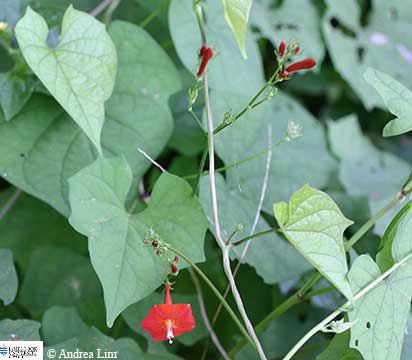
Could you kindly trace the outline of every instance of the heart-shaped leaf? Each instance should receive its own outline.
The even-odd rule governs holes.
[[[190,185],[185,181],[175,176],[164,173],[157,182],[153,191],[149,207],[140,214],[132,215],[127,212],[124,206],[126,197],[132,182],[132,175],[130,167],[124,158],[98,158],[94,163],[83,169],[69,180],[70,186],[70,201],[72,212],[69,221],[75,229],[89,238],[89,250],[93,266],[96,271],[103,286],[107,315],[107,324],[111,326],[118,315],[127,307],[151,293],[162,283],[169,271],[167,257],[160,257],[143,242],[146,233],[151,227],[165,241],[172,244],[195,262],[204,261],[203,241],[206,229],[206,221],[199,202],[193,195]]]
[[[114,93],[106,104],[106,119],[102,135],[103,153],[109,155],[124,155],[132,167],[135,187],[144,173],[151,164],[143,156],[137,156],[136,148],[140,147],[153,157],[157,156],[165,146],[172,132],[173,122],[168,105],[169,96],[180,89],[181,85],[177,70],[162,48],[143,30],[134,25],[123,22],[114,22],[111,26],[110,33],[117,47],[119,66]],[[50,204],[64,215],[69,215],[68,192],[67,179],[82,168],[95,160],[96,153],[85,135],[51,99],[44,96],[34,95],[22,112],[14,118],[12,122],[5,122],[0,112],[0,130],[2,137],[0,144],[0,175],[18,187]],[[151,74],[149,79],[146,74]]]
[[[101,153],[100,136],[104,121],[104,103],[110,96],[113,90],[116,72],[117,62],[116,49],[103,24],[84,12],[78,11],[69,6],[63,18],[61,35],[58,45],[54,48],[49,48],[47,43],[48,29],[46,21],[28,6],[25,16],[17,24],[15,30],[17,39],[24,57],[33,71],[60,104],[78,124]]]
[[[283,203],[278,203],[274,204],[274,213],[283,233],[286,237],[301,253],[312,264],[350,300],[353,296],[347,277],[348,270],[343,240],[343,232],[353,222],[344,217],[339,208],[328,195],[307,185],[305,185],[290,198],[289,204]]]

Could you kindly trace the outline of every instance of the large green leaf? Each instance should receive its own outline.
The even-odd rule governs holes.
[[[286,42],[293,40],[297,42],[302,50],[303,58],[312,57],[320,64],[324,58],[325,48],[322,38],[319,24],[320,18],[318,11],[312,2],[304,0],[290,0],[282,2],[280,7],[274,7],[272,2],[265,4],[261,1],[259,2],[255,1],[252,7],[250,19],[250,23],[256,26],[267,39],[277,48],[282,40]],[[317,67],[313,70],[317,71],[321,67]]]
[[[239,52],[238,46],[222,15],[224,10],[221,1],[209,1],[203,4],[207,18],[205,25],[209,44],[214,48],[216,55],[208,64],[209,82],[211,88],[252,96],[263,84],[263,71],[258,48],[252,36],[247,36],[246,47],[248,59],[244,59]],[[170,5],[169,14],[169,29],[177,52],[182,62],[189,71],[196,73],[198,65],[198,55],[202,42],[195,14],[193,10],[193,0],[173,0]]]
[[[0,249],[0,299],[4,301],[4,305],[8,305],[13,302],[16,296],[18,288],[18,280],[16,270],[14,266],[13,260],[13,256],[12,252],[8,249]]]
[[[410,300],[412,293],[412,284],[410,280],[412,273],[412,267],[410,262],[402,266],[356,302],[353,310],[348,313],[349,320],[355,324],[351,327],[351,337],[350,346],[358,350],[365,360],[399,360],[401,353],[406,324],[410,308]],[[356,293],[381,275],[379,267],[368,255],[360,255],[355,261],[349,273],[349,278],[353,292]]]
[[[48,346],[60,343],[77,336],[85,333],[88,331],[88,327],[81,318],[74,307],[69,307],[53,306],[46,311],[42,319],[42,339]]]
[[[383,105],[377,94],[371,91],[363,76],[367,67],[372,67],[384,72],[397,79],[401,79],[406,86],[412,86],[412,74],[409,70],[412,62],[412,38],[404,35],[410,31],[410,18],[412,18],[412,7],[407,6],[405,2],[399,1],[389,3],[379,0],[375,0],[366,26],[361,25],[361,12],[359,4],[356,0],[339,1],[327,0],[327,9],[323,25],[323,31],[332,61],[336,69],[349,84],[361,99],[366,108]]]
[[[87,242],[85,238],[74,230],[68,223],[66,219],[46,204],[24,193],[19,194],[15,188],[10,188],[0,192],[0,207],[4,207],[11,200],[16,199],[13,206],[9,210],[0,223],[0,246],[12,250],[14,259],[23,273],[26,271],[33,251],[38,247],[48,245],[52,245],[60,247],[66,247],[74,251],[83,255],[87,255]]]
[[[393,196],[399,192],[403,184],[409,176],[410,171],[410,167],[407,162],[388,152],[382,151],[376,148],[367,137],[363,135],[356,118],[353,114],[346,117],[329,123],[329,136],[332,149],[335,154],[340,158],[339,179],[349,195],[354,196],[367,196],[369,199],[369,205],[373,214],[383,207]],[[374,230],[378,234],[382,235],[386,227],[395,214],[397,210],[395,210],[380,220]]]
[[[3,110],[6,121],[7,121],[14,117],[23,107],[27,102],[31,96],[34,89],[34,82],[32,78],[28,76],[23,76],[16,73],[11,72],[4,74],[0,73],[0,104]]]
[[[12,320],[6,319],[0,321],[0,339],[3,341],[40,341],[39,329],[41,324],[35,321],[29,320]]]
[[[62,24],[62,31],[59,43],[56,47],[50,49],[47,43],[48,28],[44,19],[29,7],[28,7],[25,15],[16,26],[16,36],[24,57],[34,72],[50,92],[88,136],[100,153],[101,151],[101,132],[104,121],[104,103],[112,93],[116,76],[117,59],[115,46],[106,31],[105,26],[88,14],[75,10],[71,5],[65,13]]]
[[[138,184],[140,178],[151,164],[145,158],[137,155],[136,147],[141,147],[153,157],[157,156],[166,144],[172,131],[173,121],[167,104],[169,96],[178,90],[181,86],[178,74],[173,64],[164,52],[145,31],[133,25],[122,22],[113,22],[110,32],[117,47],[119,66],[114,93],[106,105],[106,120],[102,135],[103,150],[106,155],[123,154],[132,167],[134,176],[134,186]],[[6,123],[0,114],[0,130],[3,136],[0,145],[0,174],[10,182],[48,203],[65,215],[69,214],[67,178],[95,160],[95,152],[87,138],[70,120],[54,102],[43,96],[33,96],[21,114],[15,117],[12,122]]]
[[[273,146],[282,139],[287,129],[289,121],[293,121],[303,127],[303,136],[274,148],[270,169],[266,196],[262,208],[269,213],[272,212],[272,203],[290,197],[296,189],[307,183],[320,189],[326,185],[335,166],[335,162],[328,153],[323,130],[320,124],[300,105],[288,96],[279,92],[272,100],[248,112],[233,124],[216,135],[216,152],[226,165],[230,165],[269,148],[268,133],[271,128],[271,142]],[[266,164],[267,155],[264,154],[252,160],[226,170],[227,182],[230,188],[238,188],[244,198],[256,204],[260,197]],[[238,113],[248,102],[249,98],[229,93],[214,91],[211,95],[211,100],[215,124],[221,123],[224,112],[230,111],[234,114]]]
[[[253,267],[266,283],[272,284],[291,279],[310,269],[310,266],[294,248],[290,244],[286,242],[276,233],[261,236],[257,239],[252,240],[247,253],[243,261]],[[223,234],[227,238],[233,232],[238,224],[243,224],[244,230],[239,236],[246,236],[250,234],[258,205],[256,201],[252,201],[244,198],[238,188],[233,185],[231,186],[225,182],[222,176],[218,175],[216,179],[217,192],[219,208],[220,222]],[[210,220],[213,219],[208,176],[201,179],[200,192],[200,199],[204,209]],[[270,229],[270,225],[261,216],[255,230],[255,233]],[[233,253],[239,258],[242,253],[244,246],[240,246],[233,249]],[[209,227],[210,231],[214,232],[214,226],[213,221],[209,220]]]
[[[393,136],[402,134],[412,130],[412,92],[407,88],[390,76],[377,70],[370,68],[368,68],[364,76],[366,81],[372,86],[373,86],[382,98],[389,111],[397,117],[396,119],[390,121],[385,127],[383,131],[383,136]]]
[[[289,204],[283,202],[274,204],[274,213],[277,220],[283,233],[286,237],[302,254],[309,261],[350,300],[352,299],[352,294],[347,277],[348,270],[343,240],[343,232],[352,222],[344,217],[339,208],[328,195],[307,185],[305,185],[290,198]]]
[[[243,56],[245,58],[247,57],[246,52],[245,45],[249,14],[252,3],[252,0],[222,0],[224,9],[224,13],[226,21],[232,30],[236,38],[238,45]]]
[[[161,176],[154,188],[149,207],[140,214],[130,215],[123,206],[132,181],[131,169],[124,158],[115,158],[109,159],[99,158],[96,162],[82,170],[70,179],[70,200],[72,211],[69,221],[75,229],[89,238],[89,250],[92,262],[103,286],[107,313],[107,322],[110,327],[118,315],[128,306],[138,301],[152,292],[162,283],[169,271],[167,260],[156,255],[153,250],[144,244],[144,236],[151,227],[165,241],[172,244],[196,263],[204,260],[203,244],[206,227],[206,222],[198,200],[193,196],[191,187],[187,182],[175,176],[166,173]]]
[[[91,309],[96,309],[99,304],[102,294],[101,287],[88,259],[67,249],[48,246],[42,246],[37,248],[33,253],[23,281],[17,301],[26,307],[33,317],[37,317],[41,316],[43,312],[52,306],[56,305],[67,306],[76,306],[82,314],[87,314],[89,319],[94,319]]]
[[[59,358],[61,354],[70,354],[70,352],[75,353],[76,351],[89,353],[90,358],[115,358],[123,360],[130,360],[145,359],[145,355],[134,340],[126,338],[115,340],[105,335],[95,328],[91,327],[85,333],[61,343],[45,348],[44,351],[45,357],[50,358],[45,354],[52,349],[54,349]]]
[[[143,320],[147,315],[152,307],[156,304],[160,304],[164,302],[164,294],[160,294],[159,292],[155,292],[128,308],[122,313],[122,317],[124,318],[131,329],[144,336],[150,341],[152,338],[140,325]],[[208,334],[206,328],[202,319],[196,294],[181,294],[172,292],[172,302],[178,304],[191,304],[194,317],[195,317],[196,323],[194,330],[176,338],[175,340],[187,346],[191,346]]]

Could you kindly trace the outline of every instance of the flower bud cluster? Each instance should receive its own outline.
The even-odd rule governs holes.
[[[143,242],[147,245],[151,246],[154,251],[155,251],[156,255],[162,258],[169,253],[169,247],[170,245],[166,243],[161,240],[159,235],[151,227],[146,233]],[[178,275],[178,270],[177,265],[179,261],[179,256],[175,255],[174,258],[166,258],[166,262],[170,265],[170,271],[171,275]]]

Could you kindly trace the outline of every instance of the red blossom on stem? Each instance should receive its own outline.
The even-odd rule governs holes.
[[[174,337],[182,335],[184,333],[192,331],[195,326],[195,320],[192,313],[191,304],[173,304],[170,292],[170,284],[166,282],[165,289],[165,295],[164,304],[158,304],[153,306],[146,318],[142,321],[141,325],[152,337],[154,341],[168,340],[171,344]]]
[[[282,41],[279,46],[279,54],[282,58],[284,56],[286,48],[286,43],[283,41]]]
[[[285,78],[289,76],[290,73],[301,70],[309,69],[313,68],[316,64],[315,60],[311,58],[308,58],[290,65],[284,70],[283,71],[280,75],[281,78]]]
[[[208,45],[203,44],[202,48],[200,49],[199,56],[202,58],[197,75],[197,77],[201,77],[209,61],[214,55],[212,48],[208,47],[206,46]]]

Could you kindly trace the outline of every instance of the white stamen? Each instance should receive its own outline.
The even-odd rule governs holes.
[[[169,320],[167,324],[167,339],[169,340],[169,344],[172,344],[173,342],[172,338],[173,339],[174,338],[173,329],[173,325],[171,320]]]

